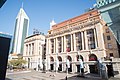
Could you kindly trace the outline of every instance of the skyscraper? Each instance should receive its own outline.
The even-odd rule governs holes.
[[[23,8],[20,8],[20,10],[16,18],[15,26],[14,35],[12,49],[12,53],[17,54],[22,54],[23,53],[24,41],[26,37],[28,34],[29,23],[29,19],[25,12]]]

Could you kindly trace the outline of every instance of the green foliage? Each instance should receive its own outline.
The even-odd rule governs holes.
[[[10,64],[14,66],[19,67],[23,65],[24,63],[25,65],[27,61],[26,61],[22,59],[20,59],[14,60],[16,59],[9,61],[9,65]]]

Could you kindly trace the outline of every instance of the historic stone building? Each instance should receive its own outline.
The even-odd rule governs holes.
[[[70,19],[57,24],[52,25],[51,29],[48,32],[48,33],[46,37],[47,42],[46,45],[46,69],[49,70],[57,70],[56,68],[56,64],[57,58],[59,61],[59,66],[58,70],[61,71],[66,71],[66,60],[67,58],[70,62],[70,65],[69,72],[79,72],[80,66],[78,64],[79,59],[77,58],[81,58],[84,63],[86,63],[92,61],[96,61],[99,59],[109,57],[119,57],[117,45],[116,41],[108,27],[107,27],[105,22],[101,19],[100,13],[96,10],[92,10],[81,15]],[[84,64],[84,70],[85,72],[98,73],[98,69],[96,64]]]
[[[41,70],[43,67],[42,61],[43,61],[42,57],[44,53],[44,48],[45,40],[45,36],[41,34],[34,34],[30,36],[25,39],[24,44],[24,48],[23,59],[27,61],[26,67],[27,66],[29,68],[33,69],[37,69],[38,71],[38,65]]]

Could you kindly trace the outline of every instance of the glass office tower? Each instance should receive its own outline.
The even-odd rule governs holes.
[[[12,53],[17,54],[23,54],[24,41],[26,37],[28,34],[29,20],[29,19],[24,10],[22,9],[24,8],[21,8],[16,18],[15,28],[14,33],[13,43],[12,48]]]

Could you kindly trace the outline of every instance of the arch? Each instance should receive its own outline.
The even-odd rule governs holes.
[[[59,64],[58,71],[62,71],[62,64],[59,63]],[[59,62],[62,62],[62,60],[61,56],[58,56],[58,58]]]
[[[50,70],[54,70],[54,65],[53,61],[54,63],[54,59],[51,55],[50,59],[50,63],[51,61],[50,66]]]
[[[72,64],[70,63],[70,68],[68,68],[68,72],[72,72]],[[69,61],[72,62],[72,60],[71,56],[68,55],[67,58]]]
[[[50,60],[50,61],[54,62],[54,59],[51,55]]]
[[[94,54],[90,54],[89,57],[89,61],[97,61],[97,56]]]
[[[68,54],[67,59],[70,61],[72,61],[71,55],[70,57]]]
[[[78,55],[76,57],[78,62],[79,61],[79,57],[83,62],[84,60],[82,55]]]
[[[58,56],[58,60],[61,61],[62,61],[62,60],[61,56]]]
[[[90,73],[93,73],[98,74],[98,64],[93,64],[95,65],[89,65]],[[89,57],[89,61],[97,61],[97,56],[94,54],[90,54]]]
[[[79,62],[79,57],[83,62],[84,60],[82,55],[81,55],[76,55],[77,62],[78,60]],[[78,64],[76,64],[77,70],[77,72],[81,73],[79,72],[82,70],[83,70],[84,73],[84,69],[82,69],[80,71],[80,63]]]
[[[30,68],[30,58],[28,58],[28,68]]]

